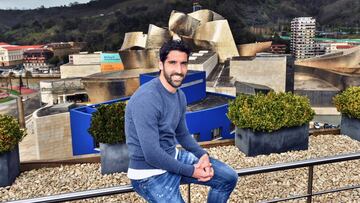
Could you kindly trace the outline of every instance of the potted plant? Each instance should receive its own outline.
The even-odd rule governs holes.
[[[360,87],[356,87],[354,86],[348,88],[339,94],[335,96],[333,100],[336,107],[338,111],[342,113],[341,120],[341,130],[340,128],[341,134],[342,134],[346,135],[360,142]]]
[[[128,167],[129,162],[128,151],[127,146],[125,142],[124,119],[125,113],[125,102],[116,102],[118,103],[106,104],[101,104],[93,114],[91,122],[90,127],[87,131],[94,137],[95,141],[100,143],[101,165],[101,174],[108,174],[118,172],[126,172]]]
[[[20,168],[19,153],[18,144],[23,138],[26,134],[25,130],[20,128],[18,121],[14,118],[10,116],[0,114],[0,187],[9,186],[14,182],[20,171],[19,168]]]
[[[272,91],[265,95],[261,93],[254,95],[240,95],[234,100],[229,103],[228,116],[231,121],[235,124],[236,128],[235,142],[236,146],[248,156],[254,156],[262,154],[278,153],[293,150],[304,150],[308,149],[308,122],[312,120],[315,113],[311,108],[308,98],[290,93],[276,93]]]

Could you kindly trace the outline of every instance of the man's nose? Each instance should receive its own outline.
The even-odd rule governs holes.
[[[180,63],[176,64],[175,68],[175,72],[178,73],[182,73],[182,65],[183,64]]]

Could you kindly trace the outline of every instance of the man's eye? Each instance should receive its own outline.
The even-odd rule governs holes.
[[[169,61],[169,64],[176,64],[176,62],[174,61]]]

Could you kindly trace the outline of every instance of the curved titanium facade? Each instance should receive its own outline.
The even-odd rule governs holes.
[[[157,26],[152,24],[150,24],[148,30],[146,45],[146,48],[151,49],[159,49],[164,43],[165,42],[171,39],[171,37],[169,31],[169,30]]]
[[[176,11],[172,11],[172,12],[169,19],[168,26],[170,31],[177,34],[181,36],[186,36],[193,37],[194,34],[196,29],[200,24],[200,21],[192,17],[181,12]]]
[[[93,103],[97,103],[132,95],[139,86],[140,85],[139,80],[139,74],[143,73],[156,71],[158,69],[135,69],[133,70],[116,71],[105,73],[98,73],[82,78],[82,82],[84,85],[87,93],[92,104]]]
[[[158,49],[147,49],[143,50],[127,50],[119,51],[120,56],[124,65],[124,69],[126,70],[133,69],[148,69],[157,68],[158,66],[159,59],[158,54]]]
[[[316,78],[323,80],[332,85],[340,90],[343,90],[350,86],[360,86],[360,76],[355,74],[351,75],[347,74],[339,74],[335,72],[317,68],[301,66],[296,66],[296,72],[299,73],[303,73],[308,74]]]
[[[136,47],[141,48],[145,48],[146,45],[147,35],[142,32],[129,32],[125,34],[124,40],[122,46],[120,50],[124,50],[129,49]]]
[[[225,60],[239,55],[234,39],[227,20],[226,20],[220,15],[210,10],[200,10],[187,14],[173,10],[168,20],[168,29],[163,28],[150,24],[147,35],[140,32],[130,32],[125,34],[125,38],[121,48],[119,51],[125,68],[126,69],[154,67],[155,63],[157,67],[156,59],[153,57],[154,49],[159,49],[164,42],[172,39],[181,39],[190,45],[193,50],[198,50],[205,49],[214,51],[218,53],[220,62],[224,62]]]
[[[203,9],[187,14],[190,16],[200,21],[200,24],[203,24],[207,22],[219,20],[223,20],[226,19],[222,16],[213,11],[205,9]]]
[[[212,50],[218,53],[220,62],[224,62],[226,59],[231,58],[235,56],[239,56],[229,25],[227,20],[219,20],[215,21],[212,21],[199,26],[196,31],[194,38],[195,45],[201,46],[198,40],[204,41],[208,41],[212,46]]]
[[[240,56],[256,56],[256,53],[262,52],[270,49],[272,42],[273,41],[269,41],[267,42],[260,42],[256,43],[242,44],[237,46],[238,50]]]
[[[223,62],[227,59],[235,56],[239,56],[237,48],[227,20],[226,20],[220,15],[212,11],[208,10],[200,10],[189,14],[185,14],[180,12],[174,11],[171,14],[169,21],[169,29],[172,35],[176,34],[182,38],[185,42],[189,43],[192,48],[196,50],[203,49],[210,49],[218,53],[220,62]]]
[[[310,67],[322,69],[335,72],[335,73],[349,75],[360,75],[360,46],[357,46],[357,47],[334,53],[327,54],[316,57],[311,58],[302,60],[297,60],[295,61],[295,65]]]

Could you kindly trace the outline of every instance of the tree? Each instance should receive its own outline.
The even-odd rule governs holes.
[[[32,73],[30,71],[26,71],[25,73],[26,83],[26,87],[29,88],[28,79],[32,77]]]
[[[19,78],[19,90],[20,96],[22,94],[21,89],[22,91],[23,83],[22,76],[20,73]]]
[[[69,3],[69,7],[75,6],[80,4],[79,3],[79,2],[76,1],[72,3]]]
[[[10,85],[10,89],[12,92],[12,78],[14,78],[15,74],[13,72],[9,72],[8,77],[8,78]]]
[[[58,56],[55,56],[51,57],[48,61],[48,63],[53,64],[51,65],[57,66],[57,65],[60,61],[59,57]]]
[[[69,63],[69,55],[68,54],[61,57],[62,64],[63,63],[64,64]]]

